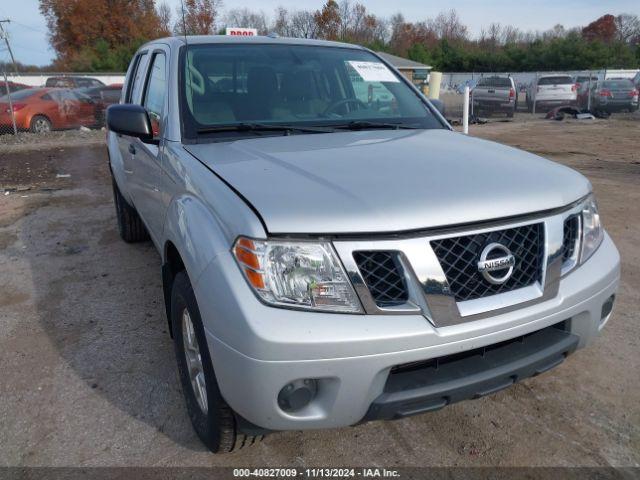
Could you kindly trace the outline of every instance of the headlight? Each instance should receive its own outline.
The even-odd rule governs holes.
[[[321,311],[362,313],[361,305],[342,266],[329,242],[305,242],[253,240],[241,237],[235,243],[233,253],[250,286],[264,302],[274,306],[291,307]]]
[[[604,236],[604,232],[601,223],[595,198],[593,194],[588,197],[583,206],[582,213],[582,240],[581,263],[585,262],[596,250],[602,242]]]

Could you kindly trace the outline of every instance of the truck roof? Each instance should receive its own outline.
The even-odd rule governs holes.
[[[161,43],[178,46],[184,45],[186,37],[186,43],[193,44],[275,44],[334,47],[343,48],[360,49],[364,50],[366,49],[358,45],[332,41],[322,40],[269,36],[243,36],[221,35],[198,35],[196,36],[175,36],[156,39],[145,44],[141,48],[150,45]]]

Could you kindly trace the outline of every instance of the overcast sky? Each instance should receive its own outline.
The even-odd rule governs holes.
[[[606,13],[617,14],[625,12],[640,14],[640,2],[636,0],[514,0],[466,0],[430,2],[425,0],[360,0],[374,14],[387,17],[399,11],[409,20],[414,21],[433,17],[441,11],[455,8],[463,21],[470,29],[472,35],[477,35],[482,27],[494,22],[513,25],[523,30],[545,30],[559,23],[569,28],[580,25],[584,25]],[[9,18],[13,22],[5,25],[9,32],[12,46],[16,60],[28,64],[46,65],[53,59],[54,55],[47,42],[45,21],[38,9],[38,0],[0,0],[0,19]],[[261,10],[270,16],[278,5],[292,10],[303,8],[318,9],[324,1],[258,0],[246,0],[240,1],[224,0],[224,9],[247,7],[251,9]],[[166,0],[174,12],[181,0]],[[7,53],[0,44],[0,60],[8,59]]]

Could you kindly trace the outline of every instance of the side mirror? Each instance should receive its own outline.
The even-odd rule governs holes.
[[[444,104],[441,100],[437,99],[428,99],[431,103],[439,112],[444,118],[445,115],[445,108]]]
[[[150,118],[146,110],[142,106],[133,104],[113,104],[107,108],[106,113],[107,125],[108,129],[116,133],[139,138],[144,142],[152,143],[153,136]]]

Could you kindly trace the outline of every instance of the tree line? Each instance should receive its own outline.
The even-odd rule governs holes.
[[[56,54],[55,62],[44,69],[83,71],[125,71],[133,53],[143,42],[166,36],[223,33],[226,26],[256,28],[260,34],[275,33],[281,36],[335,40],[363,45],[377,51],[384,51],[430,65],[441,71],[531,71],[618,68],[638,68],[640,61],[640,19],[633,14],[604,15],[583,27],[566,28],[560,24],[544,32],[524,32],[512,26],[494,23],[482,29],[479,35],[473,37],[454,9],[422,21],[407,21],[401,13],[388,18],[377,16],[360,3],[349,0],[328,0],[317,9],[289,10],[279,6],[270,17],[263,12],[240,8],[224,9],[220,0],[184,0],[174,13],[167,4],[154,0],[38,0],[49,30],[49,40]],[[21,70],[29,70],[28,66],[21,65]]]

